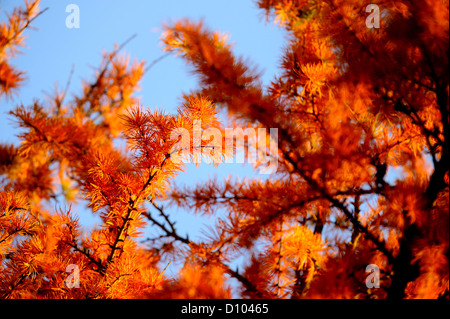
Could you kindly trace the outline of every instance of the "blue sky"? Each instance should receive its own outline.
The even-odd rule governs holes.
[[[225,1],[197,0],[184,1],[180,0],[156,1],[130,0],[126,1],[42,0],[41,9],[48,7],[49,10],[35,20],[33,26],[39,30],[27,30],[26,47],[22,49],[23,54],[12,60],[12,64],[21,70],[26,71],[27,80],[12,100],[4,99],[0,100],[0,142],[19,143],[15,137],[18,131],[7,112],[19,104],[30,105],[35,97],[43,101],[46,92],[52,93],[56,82],[64,89],[73,65],[74,71],[69,92],[80,92],[81,79],[92,79],[93,69],[99,65],[102,50],[112,50],[114,43],[121,44],[134,34],[138,34],[122,51],[139,60],[150,62],[163,55],[160,38],[162,24],[186,17],[197,21],[202,19],[211,29],[229,33],[236,54],[247,58],[263,72],[263,83],[268,84],[277,72],[277,68],[285,38],[285,33],[271,22],[266,23],[263,14],[257,7],[254,1],[230,0]],[[182,59],[174,56],[169,56],[159,62],[146,74],[141,82],[141,90],[137,93],[142,105],[151,109],[158,107],[174,113],[183,93],[197,87],[196,79]],[[229,175],[238,178],[257,175],[249,165],[239,164],[224,164],[215,169],[210,165],[202,164],[197,168],[192,164],[188,164],[185,172],[180,173],[175,182],[178,185],[193,185],[207,180],[215,176],[220,180]],[[173,218],[179,221],[177,225],[181,234],[189,233],[193,239],[204,221],[172,208]],[[80,10],[80,29],[68,29],[64,22],[69,14],[65,12],[66,6],[72,3],[78,5]],[[78,214],[83,225],[90,227],[98,220],[80,207],[73,210]],[[0,0],[0,18],[5,20],[5,12],[11,12],[13,7],[21,4],[21,1],[10,1]]]

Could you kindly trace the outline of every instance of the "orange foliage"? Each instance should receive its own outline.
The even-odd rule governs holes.
[[[57,91],[48,105],[37,102],[28,107],[19,106],[10,113],[22,129],[19,145],[0,145],[0,298],[231,298],[231,283],[238,285],[240,297],[259,298],[449,298],[449,194],[449,141],[448,13],[448,1],[381,1],[381,28],[370,29],[365,25],[367,1],[259,0],[258,7],[289,34],[280,64],[280,73],[267,88],[262,86],[259,72],[234,54],[226,36],[209,30],[204,24],[183,20],[166,26],[162,38],[166,51],[179,54],[200,78],[200,89],[184,97],[175,115],[134,105],[139,103],[133,96],[145,71],[145,62],[132,62],[119,54],[120,46],[105,54],[93,79],[83,81],[82,92],[65,102],[65,93]],[[171,182],[185,164],[175,159],[173,131],[190,133],[185,145],[191,160],[196,161],[197,149],[212,147],[209,140],[195,141],[194,123],[201,120],[201,129],[224,130],[217,116],[217,106],[226,108],[234,122],[249,127],[278,128],[278,170],[269,179],[213,180],[193,188],[174,188]],[[0,24],[0,98],[17,91],[25,75],[8,63],[24,40],[23,32],[40,13],[37,0],[13,11],[7,22]],[[159,203],[163,201],[216,220],[203,239],[191,239],[178,233],[171,215]],[[69,204],[85,198],[92,212],[99,215],[103,224],[84,237],[71,211],[51,211],[62,197]],[[367,264],[380,267],[380,287],[365,285]],[[213,152],[201,152],[216,164],[227,156],[223,143]],[[175,259],[181,268],[177,277],[165,273],[168,259]],[[156,234],[143,247],[137,239],[150,225]],[[243,257],[243,271],[230,266]],[[70,277],[67,266],[77,266]],[[257,161],[255,168],[266,165]],[[127,147],[117,147],[123,140]]]

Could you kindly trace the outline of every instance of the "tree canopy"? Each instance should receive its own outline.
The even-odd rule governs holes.
[[[17,106],[10,114],[21,128],[20,145],[0,144],[0,298],[231,298],[231,279],[238,283],[241,298],[449,298],[449,146],[448,1],[378,1],[371,13],[365,0],[258,0],[257,7],[288,34],[276,77],[264,87],[259,70],[234,53],[227,37],[212,31],[203,23],[185,19],[164,25],[163,50],[182,58],[199,78],[198,89],[184,96],[176,114],[139,105],[134,95],[147,68],[146,61],[132,61],[121,52],[122,45],[104,54],[94,77],[83,80],[82,90],[69,98],[65,90],[56,91],[49,101]],[[258,151],[276,158],[276,170],[265,179],[215,180],[194,186],[175,188],[172,182],[185,163],[176,159],[181,134],[184,139],[182,146],[190,161],[201,155],[218,164],[231,156],[226,138],[198,139],[197,129],[226,136],[218,111],[226,109],[236,128],[277,129],[275,155],[268,135],[254,143],[243,140],[248,153]],[[15,9],[0,26],[0,98],[15,100],[26,72],[12,67],[11,60],[24,42],[24,33],[42,12],[36,0]],[[177,232],[175,221],[164,202],[196,214],[211,216],[216,221],[203,240],[194,240]],[[81,199],[88,200],[90,213],[100,215],[103,224],[83,238],[78,221],[69,209],[55,209],[59,192],[69,204]],[[164,264],[175,257],[182,265],[177,278],[166,277]],[[150,225],[156,234],[144,246],[137,238]],[[254,161],[255,170],[269,166],[268,161]],[[240,258],[245,259],[239,269],[231,266]],[[368,266],[376,267],[374,273],[366,272]],[[375,273],[379,281],[366,280]]]

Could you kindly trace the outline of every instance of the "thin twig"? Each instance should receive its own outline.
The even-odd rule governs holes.
[[[58,110],[63,104],[64,100],[66,96],[71,83],[72,78],[74,73],[75,67],[75,66],[73,63],[72,66],[67,82],[61,98],[60,104],[58,106]]]
[[[37,15],[30,19],[26,21],[26,22],[22,28],[20,29],[10,38],[3,44],[1,49],[0,52],[2,52],[9,44],[10,43],[22,33],[34,20],[45,12],[49,9],[49,6],[38,13]]]
[[[144,73],[144,74],[148,72],[151,68],[159,62],[164,59],[170,55],[170,52],[167,53],[159,57],[154,60],[145,68]]]
[[[133,35],[120,45],[110,54],[108,59],[106,61],[105,65],[104,65],[96,79],[95,83],[90,84],[89,90],[88,91],[85,95],[83,99],[80,100],[79,105],[76,106],[78,107],[82,107],[89,99],[90,95],[99,84],[101,80],[104,76],[110,64],[119,51],[133,39],[137,36],[137,34],[133,34]]]
[[[149,212],[142,213],[154,224],[164,231],[165,235],[159,236],[162,238],[170,237],[185,244],[189,246],[193,242],[187,237],[183,237],[179,235],[174,226],[173,222],[168,221],[171,229],[169,229],[164,225],[160,222],[155,219]],[[227,274],[236,279],[246,288],[247,292],[253,293],[257,296],[264,296],[258,289],[248,278],[241,274],[237,271],[231,269],[230,266],[219,260],[222,267],[223,267]],[[169,216],[164,212],[162,208],[158,206],[154,203],[151,203],[167,221]]]

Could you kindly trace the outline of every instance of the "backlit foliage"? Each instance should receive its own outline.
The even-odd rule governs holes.
[[[39,1],[30,1],[26,0],[24,8],[19,7],[15,8],[11,15],[7,15],[7,22],[0,22],[0,96],[1,99],[4,95],[11,96],[24,79],[24,72],[16,69],[10,64],[10,59],[16,56],[16,54],[20,52],[19,49],[24,43],[24,31],[39,14],[38,5]]]
[[[287,35],[277,75],[268,86],[263,86],[260,73],[243,59],[234,55],[227,35],[211,31],[202,23],[185,20],[166,25],[162,38],[164,50],[181,56],[199,77],[199,89],[184,96],[176,114],[144,108],[134,95],[145,72],[145,63],[120,55],[121,45],[105,54],[93,78],[82,83],[82,91],[68,99],[65,91],[56,90],[49,103],[36,102],[30,106],[19,105],[10,113],[21,129],[20,145],[0,145],[0,298],[229,298],[237,285],[237,296],[251,298],[448,298],[449,292],[449,150],[448,1],[380,1],[381,28],[366,27],[366,1],[260,0],[256,3],[269,21],[286,30]],[[202,130],[213,128],[223,132],[217,108],[226,108],[234,124],[246,127],[278,128],[278,170],[268,178],[214,181],[195,186],[173,188],[172,181],[183,169],[183,162],[175,161],[173,131],[188,132],[190,160],[201,154],[216,163],[229,156],[219,144],[212,152],[208,140],[195,141],[194,123],[201,121]],[[0,27],[0,98],[14,96],[25,75],[9,63],[23,41],[23,32],[41,12],[36,0],[14,11]],[[215,222],[199,240],[179,234],[173,218],[162,202],[211,219]],[[91,212],[100,216],[102,224],[84,236],[71,208],[56,209],[62,202],[72,204],[85,199]],[[368,288],[365,283],[369,263],[380,268],[380,288]],[[69,288],[66,283],[68,265],[80,267],[80,288]],[[165,272],[174,259],[180,270],[176,277]],[[145,229],[155,235],[143,245],[140,238]],[[267,164],[256,162],[255,169]]]

